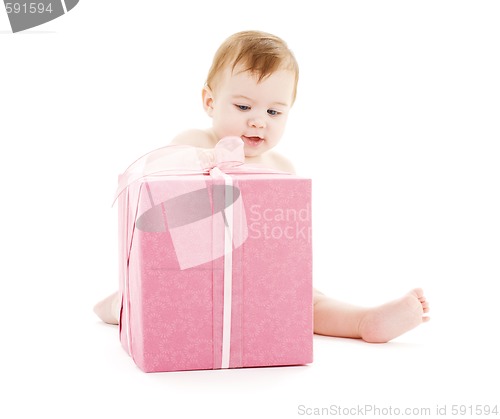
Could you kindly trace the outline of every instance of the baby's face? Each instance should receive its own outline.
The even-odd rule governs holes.
[[[218,139],[228,136],[236,136],[241,137],[245,144],[245,156],[250,157],[257,156],[273,148],[279,141],[284,131],[289,111],[292,105],[295,80],[294,74],[290,71],[284,70],[277,71],[260,82],[249,72],[237,72],[237,68],[233,74],[227,68],[220,78],[213,92],[205,93],[204,105],[206,110],[213,120],[212,128]]]

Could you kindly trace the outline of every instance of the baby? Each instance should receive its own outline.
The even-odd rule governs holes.
[[[182,133],[173,139],[172,143],[212,149],[222,137],[237,136],[244,140],[245,162],[261,164],[283,171],[295,173],[291,162],[273,150],[282,137],[290,110],[295,100],[299,71],[296,59],[283,40],[270,34],[253,31],[246,31],[232,35],[220,47],[216,53],[202,92],[202,100],[205,111],[212,120],[212,127],[205,130],[194,129]],[[359,338],[372,343],[381,343],[389,341],[428,320],[424,313],[430,311],[422,290],[417,288],[398,299],[376,307],[368,308],[359,307],[337,301],[314,289],[314,333],[324,335],[349,338]],[[119,298],[116,292],[96,305],[94,311],[105,323],[118,324]]]

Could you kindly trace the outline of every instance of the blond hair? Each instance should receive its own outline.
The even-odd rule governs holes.
[[[255,31],[244,31],[235,34],[226,39],[219,48],[215,54],[212,65],[209,71],[206,84],[210,89],[214,89],[217,82],[217,76],[224,70],[229,67],[233,73],[237,65],[242,67],[241,72],[250,72],[257,77],[259,82],[279,70],[288,70],[294,73],[295,77],[295,82],[292,101],[295,101],[299,72],[298,64],[292,52],[284,41],[278,37],[265,32]]]

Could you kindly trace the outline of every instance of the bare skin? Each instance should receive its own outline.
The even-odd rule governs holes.
[[[411,291],[402,297],[379,306],[368,308],[360,307],[341,302],[328,297],[315,290],[314,303],[314,333],[322,335],[349,338],[358,338],[370,343],[385,343],[429,320],[424,314],[429,311],[429,306],[423,294],[423,290],[419,288]]]
[[[118,325],[119,323],[120,301],[118,292],[115,292],[96,304],[94,307],[94,311],[102,321],[108,324]]]

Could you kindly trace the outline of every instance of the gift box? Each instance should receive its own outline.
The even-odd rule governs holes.
[[[310,179],[241,164],[244,158],[242,142],[238,137],[221,140],[213,152],[182,146],[165,147],[140,159],[121,177],[118,193],[120,260],[120,292],[123,300],[120,318],[120,338],[123,346],[141,370],[149,372],[269,366],[300,365],[312,362],[313,315],[312,304],[311,187]]]

